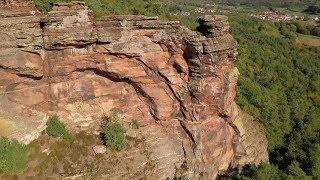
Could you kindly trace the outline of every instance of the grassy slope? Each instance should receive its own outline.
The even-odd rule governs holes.
[[[28,152],[28,157],[29,161],[26,169],[21,173],[15,176],[0,176],[0,179],[15,179],[13,178],[31,179],[35,177],[42,179],[44,179],[50,175],[50,178],[59,179],[62,177],[67,177],[77,175],[85,175],[85,178],[92,179],[99,179],[103,175],[115,176],[118,174],[127,174],[134,173],[138,177],[147,174],[154,168],[153,162],[149,159],[144,140],[130,137],[127,137],[127,145],[125,150],[120,152],[111,151],[109,148],[105,154],[95,154],[92,148],[97,145],[102,145],[102,142],[99,136],[82,132],[81,132],[74,135],[74,141],[72,142],[64,140],[60,138],[54,138],[44,134],[38,139],[27,146]],[[142,172],[135,172],[137,163],[142,163],[146,162],[148,163],[141,167]],[[136,160],[132,160],[134,156]]]

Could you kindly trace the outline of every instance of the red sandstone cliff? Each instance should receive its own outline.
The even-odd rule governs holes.
[[[98,130],[103,116],[108,115],[116,109],[123,119],[122,125],[128,127],[131,119],[137,119],[143,126],[141,132],[145,138],[153,160],[157,162],[154,173],[149,176],[156,179],[173,178],[176,169],[185,161],[192,167],[188,177],[195,180],[201,174],[210,179],[230,166],[242,165],[246,163],[257,163],[267,160],[266,141],[264,134],[260,132],[251,118],[240,111],[234,102],[238,71],[234,64],[236,56],[236,42],[229,33],[229,28],[226,16],[207,16],[200,18],[198,32],[193,32],[175,22],[161,22],[157,17],[133,16],[107,16],[95,21],[84,3],[77,2],[70,4],[57,4],[49,14],[41,17],[29,3],[9,3],[5,1],[0,4],[4,8],[0,10],[0,118],[10,126],[10,136],[27,143],[36,138],[44,128],[48,116],[53,113],[58,114],[73,131],[84,129],[92,132]]]

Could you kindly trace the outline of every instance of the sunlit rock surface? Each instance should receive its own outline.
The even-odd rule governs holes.
[[[199,19],[200,25],[195,33],[176,22],[162,22],[156,17],[134,16],[106,16],[95,21],[90,11],[81,1],[70,4],[56,4],[47,15],[41,15],[31,3],[20,1],[0,1],[0,22],[0,121],[6,124],[6,134],[27,143],[38,137],[45,128],[45,124],[49,115],[56,112],[72,131],[86,130],[94,132],[98,130],[104,117],[115,111],[123,118],[121,122],[127,129],[132,119],[136,119],[141,125],[141,134],[145,139],[149,157],[155,164],[153,174],[144,175],[151,179],[161,179],[183,176],[188,179],[198,179],[202,176],[207,179],[212,179],[230,166],[242,165],[246,163],[259,163],[268,159],[266,138],[253,121],[251,117],[242,113],[234,102],[238,71],[234,64],[236,57],[236,42],[229,33],[227,16],[205,16]],[[189,169],[183,174],[176,173],[183,163],[187,163]]]

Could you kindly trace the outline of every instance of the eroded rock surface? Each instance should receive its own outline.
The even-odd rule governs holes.
[[[0,119],[10,125],[10,136],[27,143],[36,138],[44,128],[49,115],[55,113],[72,129],[76,131],[80,129],[94,132],[99,129],[103,117],[116,110],[121,116],[123,126],[128,127],[132,119],[137,119],[143,127],[142,135],[150,152],[149,156],[155,164],[152,177],[159,179],[173,178],[182,164],[187,163],[189,171],[177,175],[196,180],[202,176],[208,179],[214,178],[222,171],[233,165],[248,163],[258,163],[267,159],[265,135],[255,126],[251,126],[252,119],[238,118],[239,110],[234,104],[235,88],[237,82],[238,72],[234,64],[236,56],[236,42],[229,33],[229,28],[226,16],[205,16],[199,19],[198,33],[181,26],[178,22],[162,22],[156,17],[134,16],[107,16],[95,21],[88,9],[81,1],[70,4],[56,4],[48,14],[41,17],[29,3],[9,3],[5,1],[0,5],[9,8],[0,9]],[[248,125],[255,130],[242,131]],[[253,132],[258,134],[245,135],[244,132]],[[259,142],[255,142],[254,136],[259,137]]]

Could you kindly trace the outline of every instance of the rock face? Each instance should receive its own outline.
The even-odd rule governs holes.
[[[234,64],[236,56],[236,42],[229,33],[229,28],[226,16],[205,16],[199,19],[198,32],[191,31],[175,22],[162,22],[156,17],[134,16],[107,16],[95,21],[88,9],[81,1],[70,4],[56,4],[46,16],[41,16],[30,3],[5,1],[0,3],[1,7],[9,7],[0,10],[0,119],[10,125],[10,136],[27,143],[36,138],[44,128],[49,115],[55,113],[74,131],[80,130],[97,131],[104,117],[115,111],[122,117],[122,124],[128,128],[132,119],[137,119],[141,125],[141,133],[145,137],[151,158],[156,164],[154,173],[147,176],[159,179],[171,178],[178,176],[193,179],[205,178],[210,179],[215,178],[217,174],[231,166],[243,165],[245,163],[259,163],[268,159],[265,136],[249,118],[241,113],[234,101],[238,72]],[[177,175],[177,171],[185,162],[188,166],[188,172]],[[260,137],[257,143],[255,137]]]

